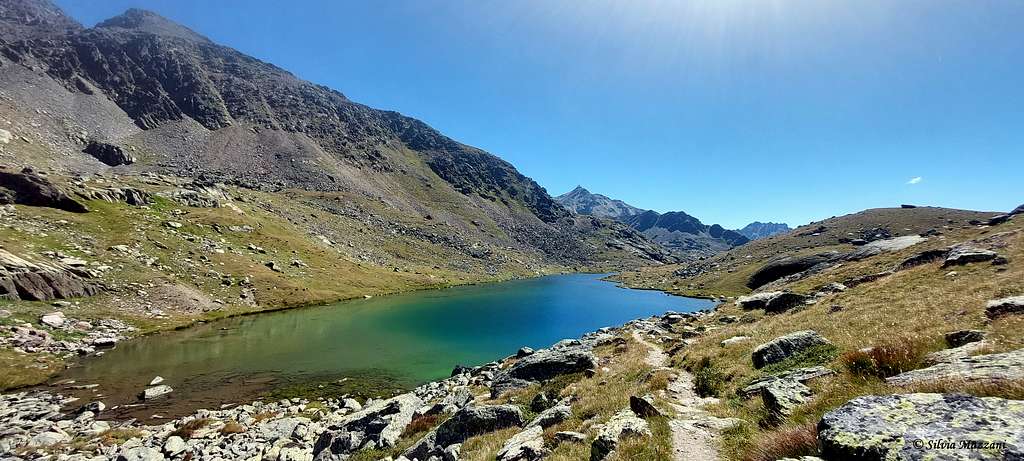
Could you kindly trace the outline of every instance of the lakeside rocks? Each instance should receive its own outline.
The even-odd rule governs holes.
[[[568,340],[557,343],[549,349],[538,350],[521,358],[509,368],[496,373],[491,388],[491,398],[495,398],[510,390],[528,387],[531,383],[548,380],[560,375],[584,372],[595,369],[597,361],[591,350],[594,345],[594,335],[585,340]]]
[[[515,426],[521,426],[524,422],[521,410],[513,405],[472,405],[464,408],[446,420],[406,451],[403,455],[410,459],[427,459],[431,456],[439,456],[443,450],[451,445],[460,443],[473,436]]]
[[[778,380],[793,381],[804,383],[813,379],[835,374],[836,373],[832,370],[822,366],[816,366],[793,370],[777,375],[760,378],[755,380],[738,392],[742,397],[750,397],[760,393],[766,387],[773,382]]]
[[[651,432],[647,421],[638,417],[630,409],[625,409],[612,416],[609,421],[601,426],[591,446],[590,461],[597,461],[603,460],[618,447],[620,439],[626,436],[650,436]]]
[[[1024,455],[1024,402],[990,397],[984,398],[955,394],[904,394],[896,395],[858,397],[826,414],[818,424],[818,438],[824,459],[888,460],[893,459],[927,459],[941,452],[943,459],[984,459],[975,457],[986,452],[974,450],[957,450],[956,445],[940,450],[927,446],[928,442],[954,441],[954,444],[971,443],[982,444],[996,442],[1006,444],[999,452],[999,459],[1021,459]]]
[[[27,323],[5,327],[9,335],[0,335],[0,345],[6,346],[23,353],[49,353],[66,357],[77,355],[86,355],[96,352],[96,349],[111,347],[135,329],[116,319],[103,319],[98,321],[86,322],[65,317],[62,311],[43,315],[43,323],[53,329],[63,332],[65,339],[57,340],[45,329],[39,329]]]
[[[995,252],[990,250],[964,245],[953,247],[946,257],[942,265],[943,268],[958,265],[963,265],[971,263],[989,261],[994,259],[999,255]]]
[[[408,393],[386,400],[376,402],[342,419],[320,435],[313,449],[313,454],[316,460],[329,460],[339,456],[348,454],[367,446],[376,447],[389,447],[393,446],[405,428],[412,421],[413,413],[424,403],[416,394]]]
[[[759,346],[752,352],[752,360],[755,368],[759,369],[771,364],[780,362],[785,359],[812,347],[833,344],[821,336],[816,332],[812,330],[805,330],[792,333],[775,339]]]
[[[497,454],[496,459],[499,461],[535,461],[540,459],[547,455],[548,451],[544,446],[543,429],[539,426],[532,426],[510,438]]]

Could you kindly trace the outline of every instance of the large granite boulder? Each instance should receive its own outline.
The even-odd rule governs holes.
[[[889,384],[903,386],[929,382],[953,381],[958,382],[992,382],[1024,380],[1024,348],[1004,353],[973,356],[951,361],[939,363],[930,367],[906,372],[886,379]]]
[[[737,393],[741,396],[748,397],[761,393],[764,388],[773,382],[779,380],[786,380],[804,383],[813,379],[826,376],[832,375],[836,372],[828,368],[821,366],[815,366],[791,370],[778,375],[768,376],[756,379]]]
[[[797,354],[812,347],[831,344],[831,342],[821,336],[816,332],[812,330],[805,330],[792,333],[775,339],[759,346],[752,352],[752,360],[755,368],[759,369],[771,364],[780,362],[789,357]]]
[[[1007,315],[1020,314],[1024,313],[1024,295],[1021,295],[989,301],[986,306],[986,316],[991,319],[995,319]]]
[[[638,417],[629,409],[625,409],[612,416],[609,421],[601,426],[591,446],[590,461],[599,461],[604,459],[617,448],[620,441],[623,437],[629,436],[650,437],[651,432],[647,421]]]
[[[413,393],[407,393],[385,400],[377,401],[352,414],[348,415],[320,435],[314,446],[313,453],[314,459],[323,461],[341,459],[372,442],[374,447],[393,447],[406,427],[411,422],[415,410],[423,404],[422,400]]]
[[[769,412],[770,418],[776,423],[782,422],[791,415],[794,409],[798,406],[807,402],[812,393],[808,387],[796,380],[787,380],[777,379],[766,384],[761,390],[761,396],[765,407]]]
[[[469,405],[456,412],[452,417],[442,423],[405,452],[404,456],[410,459],[427,459],[431,456],[438,456],[447,447],[454,444],[461,443],[470,437],[510,427],[522,426],[524,422],[523,414],[517,406],[511,405]]]
[[[748,296],[739,297],[736,302],[741,308],[749,310],[754,309],[763,309],[768,313],[780,313],[805,303],[810,297],[790,292],[778,291],[761,293]]]
[[[818,425],[818,437],[824,459],[860,460],[991,459],[1024,459],[1024,402],[990,397],[986,398],[952,394],[903,394],[895,395],[859,397],[824,415]],[[1006,444],[1001,448],[987,451],[964,449],[962,444],[985,444],[995,442]]]
[[[19,172],[12,172],[0,166],[0,204],[20,204],[30,206],[48,207],[76,213],[84,213],[89,211],[85,205],[71,198],[62,190],[45,177],[38,174],[30,168],[25,168]]]
[[[948,248],[942,248],[938,249],[933,249],[925,250],[907,258],[898,265],[898,270],[904,270],[938,261],[943,260],[948,256],[950,249]]]

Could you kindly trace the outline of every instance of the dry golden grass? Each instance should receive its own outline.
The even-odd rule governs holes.
[[[198,418],[190,421],[184,424],[171,433],[170,435],[180,437],[184,439],[190,439],[194,432],[205,427],[213,421],[207,418]]]
[[[220,429],[220,433],[225,435],[229,434],[244,433],[247,429],[237,421],[231,420],[226,422],[224,426]]]

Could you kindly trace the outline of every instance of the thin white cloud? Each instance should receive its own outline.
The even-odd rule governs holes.
[[[917,184],[921,182],[923,178],[919,176],[915,177],[912,177],[907,183],[907,184],[912,185]]]

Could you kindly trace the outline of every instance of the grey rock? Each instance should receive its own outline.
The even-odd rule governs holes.
[[[762,389],[775,380],[790,380],[805,383],[810,380],[817,378],[835,374],[836,373],[832,370],[822,366],[816,366],[791,370],[778,375],[764,377],[755,380],[738,392],[741,396],[748,397],[761,393]]]
[[[983,350],[990,345],[984,341],[977,341],[964,344],[960,346],[938,351],[932,352],[926,355],[924,360],[927,365],[936,364],[946,362],[958,361],[969,357],[978,352]]]
[[[622,436],[635,436],[648,437],[652,435],[648,424],[645,420],[637,417],[631,410],[627,409],[619,412],[612,416],[609,421],[602,425],[591,446],[590,461],[599,461],[604,459],[617,448]]]
[[[565,442],[574,443],[582,443],[586,441],[587,437],[585,434],[579,432],[567,431],[559,431],[554,434],[554,438],[557,442],[561,443]]]
[[[511,377],[506,374],[502,373],[494,378],[490,388],[490,394],[492,398],[496,398],[509,391],[528,387],[534,383],[530,381]]]
[[[531,355],[535,352],[532,348],[528,347],[522,347],[517,351],[516,356],[518,358],[522,358]]]
[[[530,427],[537,426],[545,429],[549,427],[560,423],[568,419],[572,416],[572,411],[570,406],[566,405],[556,405],[542,412],[529,422],[526,427]]]
[[[811,394],[811,390],[803,384],[795,380],[790,380],[776,379],[766,384],[761,390],[761,394],[764,405],[775,422],[779,422],[783,421],[790,416],[795,408],[800,405],[807,402]]]
[[[763,309],[769,313],[778,313],[786,311],[807,301],[809,297],[791,292],[778,291],[774,292],[766,292],[738,298],[737,303],[741,308],[749,310],[754,309]]]
[[[452,417],[442,423],[402,454],[411,459],[426,459],[433,455],[438,455],[443,448],[456,443],[461,443],[470,437],[509,427],[522,426],[523,422],[523,416],[521,410],[513,405],[469,405],[456,412]]]
[[[588,348],[582,347],[561,347],[537,351],[530,355],[521,359],[504,372],[511,377],[531,381],[541,381],[550,379],[560,375],[582,372],[595,367],[597,362],[596,358]]]
[[[862,246],[850,254],[846,256],[846,260],[856,261],[887,252],[895,252],[926,241],[927,239],[918,235],[909,235],[873,241]]]
[[[532,426],[518,433],[509,439],[498,452],[496,458],[497,461],[535,461],[540,459],[548,454],[548,450],[544,448],[543,429],[539,426]]]
[[[315,459],[331,459],[335,455],[345,455],[364,447],[369,443],[377,447],[392,447],[398,440],[402,432],[411,421],[415,411],[423,404],[422,400],[413,393],[406,393],[389,399],[367,403],[363,409],[346,416],[321,434],[314,445],[313,454]]]
[[[48,207],[76,213],[84,213],[89,211],[85,205],[71,198],[60,188],[45,177],[39,175],[30,168],[25,168],[16,173],[0,166],[0,204],[20,204],[30,206]]]
[[[759,369],[771,364],[780,362],[785,359],[814,346],[831,344],[831,342],[821,336],[816,332],[812,330],[805,330],[792,333],[775,339],[759,346],[752,352],[752,360],[755,367]]]
[[[116,461],[163,461],[165,458],[161,452],[153,448],[144,446],[138,446],[124,449],[118,454]]]
[[[184,441],[181,437],[177,436],[168,437],[163,446],[163,451],[169,456],[173,456],[180,453],[186,449],[186,445]]]
[[[45,301],[95,295],[100,291],[97,286],[82,279],[82,275],[91,275],[87,269],[73,267],[57,262],[47,262],[28,260],[0,248],[0,300],[4,299],[12,301]]]
[[[173,390],[170,386],[166,385],[158,385],[146,389],[140,394],[140,398],[144,400],[151,400],[163,396],[172,392]]]
[[[818,425],[818,437],[824,459],[889,460],[899,459],[914,460],[937,459],[988,459],[985,451],[953,449],[938,449],[927,446],[928,441],[981,442],[1003,442],[1006,446],[998,455],[998,459],[1024,459],[1024,402],[990,397],[985,398],[952,394],[901,394],[895,395],[859,397],[824,415]]]
[[[953,348],[962,346],[969,343],[982,341],[985,337],[985,332],[980,330],[960,330],[952,332],[943,335],[948,346]]]
[[[630,409],[637,415],[641,417],[651,417],[664,416],[661,412],[654,404],[654,399],[652,395],[648,394],[643,396],[631,396],[629,400]]]
[[[986,316],[991,319],[995,319],[1007,315],[1016,315],[1024,313],[1024,295],[1021,295],[989,301],[986,305]]]
[[[964,245],[953,247],[942,264],[942,268],[958,265],[964,265],[969,263],[989,261],[997,257],[997,253],[993,251]]]
[[[944,362],[925,368],[906,372],[886,379],[889,384],[903,386],[921,383],[953,380],[959,382],[991,382],[1019,380],[1024,379],[1024,348],[1004,353],[973,356],[949,362]]]
[[[721,341],[720,344],[722,347],[726,347],[730,345],[738,343],[747,341],[751,339],[749,336],[734,336]]]
[[[32,436],[29,442],[29,446],[38,447],[45,447],[54,445],[60,443],[66,442],[71,440],[69,436],[61,432],[45,431]]]
[[[127,165],[135,163],[135,158],[131,155],[124,151],[121,147],[114,145],[96,141],[92,141],[86,147],[83,152],[95,158],[101,162],[109,166],[114,166]]]

